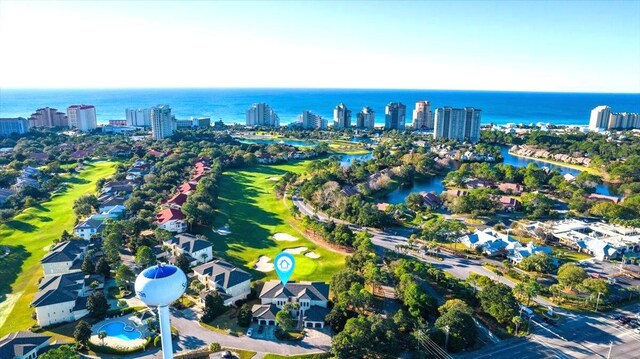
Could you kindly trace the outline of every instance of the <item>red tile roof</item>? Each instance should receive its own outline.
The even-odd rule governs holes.
[[[182,206],[186,201],[188,197],[185,193],[177,193],[177,194],[170,198],[167,202],[169,204],[180,206]]]
[[[187,217],[180,211],[182,210],[171,208],[167,208],[162,211],[156,215],[156,219],[158,223],[159,224],[163,224],[172,220],[183,220]]]
[[[179,192],[184,193],[190,192],[195,190],[197,186],[197,183],[191,182],[186,182],[183,184],[178,188]]]

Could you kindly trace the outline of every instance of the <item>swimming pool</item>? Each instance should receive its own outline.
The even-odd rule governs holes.
[[[142,335],[140,331],[134,329],[126,325],[125,323],[116,321],[107,324],[101,327],[97,332],[104,331],[107,333],[107,336],[117,338],[125,341],[129,341],[141,338]],[[126,326],[127,330],[124,330]]]

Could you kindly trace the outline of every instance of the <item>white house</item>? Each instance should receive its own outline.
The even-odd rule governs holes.
[[[74,235],[81,238],[87,240],[91,239],[92,236],[97,234],[101,232],[103,228],[103,219],[97,219],[93,217],[89,217],[89,218],[85,220],[78,223],[74,228]]]
[[[198,266],[192,269],[197,278],[206,288],[201,295],[201,299],[212,291],[217,291],[223,299],[226,306],[231,305],[240,300],[246,299],[251,291],[250,285],[252,277],[248,272],[238,268],[223,260],[218,259]]]
[[[89,241],[79,240],[72,240],[58,243],[40,260],[43,268],[45,277],[70,273],[80,272],[82,261],[89,245]]]
[[[507,258],[515,264],[519,264],[523,259],[531,256],[538,253],[545,253],[551,256],[552,252],[551,247],[545,246],[536,246],[533,242],[529,242],[526,246],[517,246],[508,250]]]
[[[166,208],[156,215],[156,223],[158,224],[158,228],[161,228],[174,233],[181,233],[187,230],[188,224],[185,216],[180,209],[172,208]]]
[[[213,260],[212,250],[213,246],[209,241],[198,238],[190,234],[184,234],[179,234],[163,242],[163,244],[171,248],[174,257],[181,254],[185,255],[189,258],[191,265],[195,265],[207,262]]]
[[[304,327],[311,328],[323,328],[325,323],[325,318],[329,311],[327,307],[329,292],[329,285],[322,282],[288,282],[286,286],[282,285],[281,281],[277,280],[273,280],[265,283],[260,294],[261,304],[252,306],[253,320],[260,325],[276,325],[275,316],[283,307],[287,303],[297,303],[300,309],[291,313],[297,317]]]
[[[509,235],[503,234],[489,228],[482,231],[476,231],[475,233],[463,236],[458,240],[470,249],[482,248],[482,251],[489,256],[494,256],[514,248],[521,246],[521,244],[515,239]]]
[[[99,283],[103,283],[103,279],[99,276],[86,276],[81,272],[45,277],[40,284],[32,304],[36,311],[38,325],[43,327],[58,323],[75,321],[87,315],[89,312],[86,306],[87,298],[93,290],[90,285],[95,281]],[[104,285],[100,284],[98,288]]]
[[[43,348],[49,347],[51,337],[29,331],[20,331],[11,333],[1,338],[0,339],[0,358],[15,359],[36,359]]]

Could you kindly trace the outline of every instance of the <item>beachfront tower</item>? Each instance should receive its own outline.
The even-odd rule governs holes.
[[[434,139],[444,138],[447,139],[454,139],[460,141],[468,141],[474,143],[480,140],[480,132],[481,110],[470,107],[466,107],[463,109],[459,109],[450,107],[436,108],[434,119]]]
[[[275,127],[279,127],[279,118],[275,111],[266,103],[255,103],[250,106],[246,113],[246,126],[258,126]]]
[[[433,130],[433,115],[429,101],[417,101],[415,107],[413,111],[412,124],[412,128],[415,130]]]
[[[385,130],[405,130],[406,105],[398,102],[394,102],[388,104],[385,108]]]
[[[602,105],[594,108],[591,112],[590,120],[589,125],[589,130],[594,131],[605,130],[608,128],[610,119],[611,111],[611,107]]]
[[[357,122],[356,126],[360,129],[374,129],[375,123],[375,112],[371,107],[365,106],[357,115]]]
[[[351,128],[351,110],[348,109],[345,104],[341,103],[334,108],[334,128],[338,129]]]
[[[159,105],[152,108],[150,112],[151,118],[152,139],[157,141],[173,135],[177,128],[177,122],[175,118],[172,114],[171,108],[167,105]]]

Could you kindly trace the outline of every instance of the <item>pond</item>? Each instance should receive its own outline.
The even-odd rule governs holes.
[[[367,153],[361,154],[346,154],[341,156],[340,161],[340,165],[344,167],[350,167],[354,161],[360,162],[361,161],[367,161],[373,159],[373,155],[372,151]]]
[[[391,192],[384,197],[384,201],[393,204],[405,203],[405,199],[410,193],[421,192],[432,192],[439,194],[445,189],[442,183],[446,175],[440,175],[425,181],[415,181],[412,186],[402,186]],[[508,147],[502,147],[501,152],[504,159],[504,164],[512,165],[516,167],[525,167],[530,163],[534,163],[541,167],[547,167],[551,169],[556,169],[563,175],[568,173],[577,176],[581,171],[576,169],[563,166],[525,158],[515,156],[510,154]],[[605,183],[597,185],[595,192],[599,194],[617,196],[616,187],[610,184]]]
[[[239,142],[249,144],[264,144],[268,145],[275,144],[284,144],[292,146],[301,147],[305,147],[314,146],[318,144],[318,143],[314,141],[298,140],[289,139],[267,138],[236,138]]]

